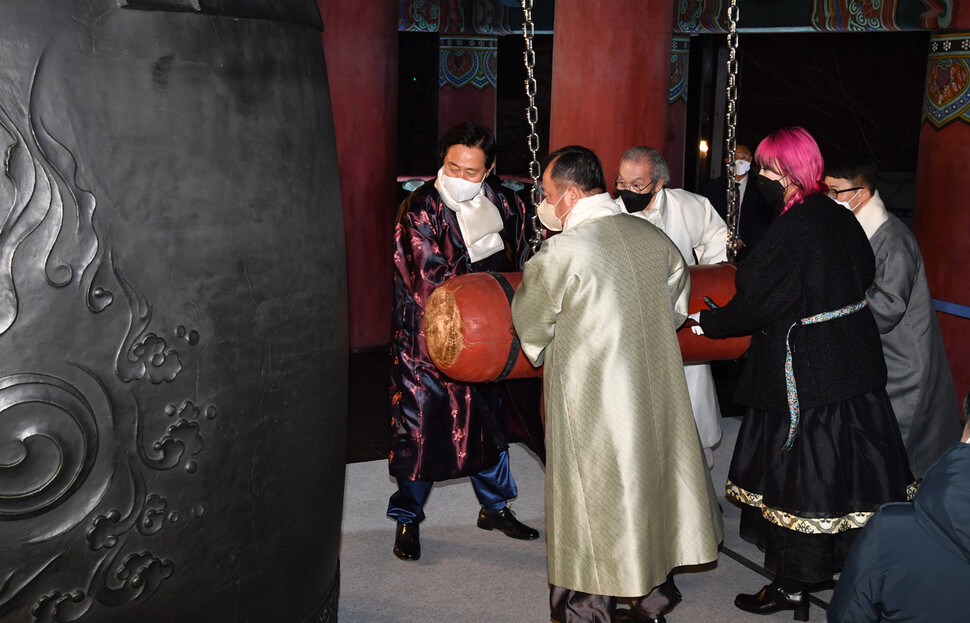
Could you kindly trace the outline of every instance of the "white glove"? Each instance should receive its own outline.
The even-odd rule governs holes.
[[[688,315],[688,319],[694,320],[697,324],[690,327],[691,331],[696,335],[703,335],[704,333],[703,329],[699,324],[699,316],[700,312],[696,312]]]

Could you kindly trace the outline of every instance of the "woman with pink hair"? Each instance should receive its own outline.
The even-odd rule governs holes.
[[[734,604],[742,610],[762,614],[793,609],[795,620],[808,621],[810,590],[831,586],[832,575],[841,569],[852,541],[881,504],[911,498],[913,478],[885,387],[886,369],[877,327],[866,301],[866,290],[874,280],[875,262],[867,237],[853,214],[825,196],[823,161],[816,142],[805,129],[795,127],[776,130],[759,144],[754,157],[762,168],[755,182],[767,199],[781,205],[782,211],[736,273],[737,295],[725,306],[701,312],[698,320],[705,334],[714,338],[747,333],[754,334],[734,397],[745,409],[727,481],[727,494],[742,505],[741,535],[765,551],[765,567],[775,575],[773,581],[755,594],[738,594]]]

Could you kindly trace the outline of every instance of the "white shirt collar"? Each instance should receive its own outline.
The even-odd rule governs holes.
[[[621,213],[620,207],[607,192],[602,193],[582,198],[577,202],[565,217],[563,224],[563,232],[573,228],[586,221]]]
[[[888,212],[883,201],[879,195],[878,191],[875,191],[869,201],[858,210],[855,215],[865,231],[867,238],[871,238],[881,225],[888,220]]]

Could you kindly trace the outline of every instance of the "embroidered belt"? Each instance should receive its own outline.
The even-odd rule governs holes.
[[[793,328],[800,325],[815,324],[846,316],[859,311],[868,305],[865,299],[857,303],[849,305],[833,311],[825,312],[801,319],[795,322],[790,326],[786,335],[786,351],[785,374],[790,417],[790,424],[788,436],[783,448],[785,450],[790,450],[797,432],[800,413],[795,378],[793,370],[792,355],[790,344],[790,335]]]

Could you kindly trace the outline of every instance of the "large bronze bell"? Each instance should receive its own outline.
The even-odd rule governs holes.
[[[317,5],[311,0],[268,2],[253,0],[18,0],[0,3],[0,151],[5,157],[0,196],[0,622],[294,622],[335,620],[344,468],[347,344],[344,252],[337,164]]]

